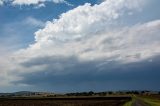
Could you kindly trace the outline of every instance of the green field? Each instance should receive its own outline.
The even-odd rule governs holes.
[[[160,106],[160,98],[158,97],[150,96],[146,96],[132,95],[132,97],[131,95],[132,99],[124,104],[123,106],[136,106],[136,101],[138,105],[138,103],[142,106]]]
[[[146,103],[150,105],[148,106],[160,106],[160,100],[158,99],[157,99],[150,97],[151,98],[147,97],[142,97],[144,98],[140,98]]]

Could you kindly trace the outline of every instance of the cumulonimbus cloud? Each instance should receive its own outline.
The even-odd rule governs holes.
[[[105,0],[103,3],[91,6],[91,4],[87,3],[74,9],[62,14],[59,18],[52,21],[48,21],[43,29],[39,29],[35,34],[35,43],[30,45],[28,48],[22,49],[16,52],[12,57],[11,61],[13,66],[12,70],[16,70],[16,72],[19,75],[37,72],[48,72],[54,75],[60,74],[71,73],[81,66],[84,66],[83,63],[91,63],[96,62],[97,70],[93,71],[98,71],[106,67],[108,63],[118,62],[120,64],[125,64],[142,61],[158,55],[160,54],[160,41],[159,43],[160,37],[159,35],[160,31],[160,20],[154,20],[149,22],[143,23],[135,23],[135,25],[129,26],[120,26],[119,23],[120,18],[126,15],[126,13],[138,10],[141,8],[144,3],[144,0]],[[87,70],[91,71],[90,68],[85,65],[82,70]],[[20,77],[25,77],[24,75]]]
[[[18,59],[20,63],[24,63],[36,58],[41,57],[61,57],[66,57],[75,56],[77,57],[79,61],[98,61],[102,59],[102,60],[111,61],[118,61],[122,63],[127,63],[145,60],[145,59],[159,55],[160,51],[160,49],[158,45],[160,45],[159,41],[160,37],[159,36],[160,20],[156,20],[147,23],[135,25],[131,27],[126,27],[122,28],[119,30],[108,32],[109,31],[96,35],[92,35],[88,37],[84,37],[77,39],[64,41],[64,39],[60,40],[55,38],[45,39],[38,41],[34,44],[29,47],[29,48],[19,51],[17,55],[17,59]]]
[[[55,19],[51,22],[47,21],[45,28],[38,30],[35,34],[35,39],[36,43],[32,45],[28,48],[20,52],[19,57],[27,56],[27,58],[24,57],[23,60],[28,59],[33,57],[54,56],[77,56],[81,60],[91,60],[104,58],[114,60],[123,60],[123,62],[129,62],[138,61],[142,60],[159,53],[159,49],[158,47],[159,43],[158,41],[159,37],[158,32],[159,34],[159,27],[160,21],[157,20],[142,24],[137,24],[131,27],[118,27],[119,21],[118,23],[119,18],[123,16],[126,12],[133,11],[140,9],[144,1],[142,0],[132,2],[131,0],[108,0],[98,5],[91,6],[91,4],[87,3],[84,6],[80,6],[61,15],[59,19]],[[146,49],[147,47],[153,49]]]
[[[67,58],[75,56],[79,62],[86,61],[113,61],[121,63],[129,63],[141,61],[151,57],[157,56],[160,52],[159,44],[159,36],[160,20],[156,20],[148,22],[141,24],[136,24],[132,26],[128,27],[126,26],[122,27],[118,26],[118,22],[119,18],[123,16],[127,12],[131,11],[135,11],[142,4],[137,4],[138,2],[133,2],[130,0],[123,0],[119,1],[115,0],[108,0],[98,5],[91,6],[91,5],[87,3],[82,6],[80,6],[61,15],[59,19],[55,20],[55,19],[51,22],[47,22],[45,27],[35,32],[35,43],[31,45],[28,48],[17,51],[13,59],[16,60],[16,64],[20,66],[18,70],[28,70],[26,72],[41,71],[51,66],[57,66],[58,63],[57,71],[55,68],[53,73],[58,71],[60,67],[61,71],[65,65],[58,61],[58,59],[50,64],[46,64],[42,62],[42,64],[38,64],[38,58],[43,58],[49,59],[48,63],[52,58],[47,57],[54,57],[53,59],[61,57]],[[21,64],[32,64],[27,69]],[[100,66],[106,62],[99,62]]]

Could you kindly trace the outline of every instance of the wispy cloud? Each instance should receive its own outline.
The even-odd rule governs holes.
[[[45,23],[43,21],[36,19],[32,17],[28,17],[21,23],[25,23],[24,24],[33,26],[38,27],[44,27],[45,25]]]
[[[0,5],[3,5],[4,3],[4,2],[12,4],[14,7],[14,5],[18,5],[22,6],[25,5],[30,6],[31,5],[35,7],[37,9],[43,7],[45,7],[45,3],[47,2],[51,2],[56,4],[63,3],[69,6],[71,6],[73,5],[68,2],[64,0],[0,0]]]
[[[0,80],[1,80],[0,84],[1,88],[3,86],[9,86],[14,85],[9,81],[20,80],[21,78],[16,75],[18,74],[14,74],[14,68],[13,70],[14,64],[10,63],[10,59],[12,58],[14,52],[27,45],[32,41],[29,40],[29,36],[33,36],[33,34],[28,32],[32,32],[32,30],[35,30],[36,32],[36,29],[44,27],[45,23],[35,18],[31,17],[27,17],[22,20],[20,20],[13,22],[7,23],[3,25],[2,25],[0,30],[2,39],[0,41],[1,42],[0,49],[0,69],[1,67]],[[23,44],[21,43],[22,41],[23,43]],[[29,34],[31,35],[28,35]]]
[[[43,3],[49,1],[47,2],[60,3],[64,3],[66,1],[62,0],[13,0],[12,4],[13,2],[13,5],[35,5]]]
[[[38,9],[38,8],[45,7],[45,5],[47,2],[51,2],[57,4],[62,4],[63,3],[69,6],[71,6],[73,5],[68,2],[64,0],[13,0],[12,3],[12,5],[22,5],[20,6],[25,5],[31,6],[29,5],[31,5]]]
[[[0,6],[3,5],[3,1],[1,0],[0,1]]]
[[[33,32],[40,28],[43,28],[45,26],[45,22],[42,21],[32,17],[29,16],[25,18],[24,19],[8,23],[2,25],[1,30],[0,28],[1,34],[1,36],[4,38],[0,40],[2,44],[9,45],[7,46],[11,45],[13,45],[9,47],[11,47],[15,44],[13,43],[23,42],[25,43],[29,37],[29,36],[33,36],[34,35],[30,32]],[[28,35],[29,34],[31,35]]]

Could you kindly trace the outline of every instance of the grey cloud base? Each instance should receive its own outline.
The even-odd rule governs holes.
[[[54,65],[54,59],[52,62],[48,60],[40,59],[36,60],[36,59],[31,61],[38,61],[33,65],[45,64],[49,63],[50,64],[45,70],[45,71],[26,74],[20,75],[24,77],[24,79],[17,82],[13,82],[16,84],[25,84],[32,85],[33,89],[46,90],[51,91],[62,92],[60,91],[66,92],[87,91],[91,90],[95,91],[116,90],[160,90],[159,79],[160,81],[160,56],[159,56],[152,58],[152,61],[148,59],[140,62],[135,63],[123,64],[118,63],[113,61],[114,62],[98,61],[82,62],[78,62],[74,57],[62,60],[59,62],[63,63],[63,62],[69,65],[69,64],[73,66],[71,67],[67,67],[63,69],[59,70],[56,69]],[[57,75],[56,73],[53,73],[57,71],[61,71],[65,73],[66,74],[61,74]],[[106,62],[102,65],[104,66],[99,67],[99,64]],[[23,65],[30,66],[30,65],[26,63],[26,64]],[[53,57],[49,57],[47,58],[51,58]]]

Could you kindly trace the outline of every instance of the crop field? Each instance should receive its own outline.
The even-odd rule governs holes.
[[[0,101],[0,106],[122,106],[127,102],[131,100],[131,97],[68,97],[70,98],[65,97],[63,98],[1,98]]]

